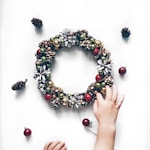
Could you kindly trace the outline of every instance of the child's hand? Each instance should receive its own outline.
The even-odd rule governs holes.
[[[64,142],[56,141],[54,142],[50,142],[45,145],[43,150],[67,150],[67,149]]]
[[[112,89],[108,86],[106,86],[106,95],[105,100],[100,93],[97,93],[97,100],[95,100],[93,107],[94,114],[99,124],[100,125],[104,125],[106,126],[111,125],[115,125],[116,123],[116,121],[119,109],[120,109],[122,102],[123,104],[124,96],[118,101],[118,94],[116,89],[114,88]]]

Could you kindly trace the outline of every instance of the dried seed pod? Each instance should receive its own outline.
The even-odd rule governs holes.
[[[20,81],[16,82],[14,85],[13,84],[11,88],[13,89],[11,90],[20,90],[24,88],[25,88],[25,87],[27,80],[26,78],[25,81]]]

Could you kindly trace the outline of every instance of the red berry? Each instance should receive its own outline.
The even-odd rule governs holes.
[[[37,55],[40,55],[41,53],[40,49],[37,50]]]
[[[85,101],[90,102],[92,100],[92,96],[90,94],[86,93],[84,96]]]
[[[85,126],[89,126],[90,124],[90,120],[86,118],[84,120],[83,118],[82,124]]]
[[[32,132],[31,129],[27,128],[25,128],[24,133],[25,136],[30,136]]]
[[[45,98],[47,101],[51,100],[51,95],[50,94],[46,94],[45,97]]]
[[[124,67],[120,67],[118,71],[120,75],[121,74],[122,75],[126,73],[126,68]]]
[[[99,75],[100,74],[96,75],[95,80],[96,78],[97,83],[98,82],[103,78]]]
[[[97,48],[95,48],[92,53],[94,54],[92,55],[97,55],[99,53],[99,49]]]

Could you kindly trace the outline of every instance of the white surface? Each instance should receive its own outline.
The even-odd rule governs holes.
[[[34,55],[38,47],[38,43],[45,39],[46,40],[56,35],[65,28],[76,29],[84,29],[88,30],[90,35],[102,41],[107,49],[111,52],[114,66],[113,68],[115,83],[118,87],[119,92],[125,94],[125,100],[118,117],[117,127],[116,148],[119,150],[150,150],[150,143],[149,145],[150,138],[149,132],[150,121],[149,117],[150,111],[150,96],[149,92],[150,86],[150,81],[149,77],[150,71],[150,62],[149,58],[150,54],[150,13],[148,5],[148,0],[102,0],[77,0],[73,1],[67,0],[38,0],[28,0],[24,1],[16,0],[0,0],[0,15],[1,19],[0,26],[1,37],[0,42],[0,69],[1,69],[0,84],[0,150],[42,150],[44,144],[50,140],[58,140],[65,141],[69,150],[92,150],[96,137],[92,133],[85,130],[81,123],[80,118],[89,117],[93,122],[91,129],[96,132],[97,124],[92,113],[92,107],[86,110],[81,112],[81,116],[76,112],[69,110],[65,110],[55,111],[43,100],[37,88],[37,84],[33,77],[35,59]],[[91,82],[93,82],[96,72],[95,64],[92,59],[88,58],[80,51],[75,50],[75,52],[66,53],[62,52],[60,58],[58,55],[55,69],[53,73],[54,81],[62,87],[68,92],[77,92],[84,91]],[[19,94],[11,90],[12,84],[19,80],[24,80],[26,77],[28,80],[26,90]],[[37,33],[30,21],[34,17],[42,19],[44,24],[42,33]],[[126,43],[121,37],[120,30],[125,26],[130,28],[132,35]],[[26,140],[23,134],[24,127],[30,127],[33,133],[30,139]],[[127,66],[127,73],[124,78],[119,78],[118,69],[121,66]]]

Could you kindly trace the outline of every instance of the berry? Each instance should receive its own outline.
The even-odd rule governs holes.
[[[120,67],[118,71],[120,75],[124,75],[126,72],[126,67]]]
[[[96,75],[95,80],[96,78],[96,82],[98,82],[103,78],[99,75],[100,74]]]
[[[40,50],[41,53],[44,53],[45,51],[44,47],[43,49],[42,47]]]
[[[95,48],[92,53],[94,54],[92,55],[97,55],[99,53],[99,49],[97,48]]]
[[[106,83],[105,82],[101,82],[101,86],[104,87],[106,86]]]
[[[37,55],[40,55],[41,54],[41,50],[39,48],[37,51]]]
[[[45,98],[47,101],[51,100],[51,95],[50,94],[46,94],[45,97]]]
[[[25,128],[24,133],[25,136],[30,136],[32,132],[30,128]]]
[[[95,87],[99,89],[101,86],[101,84],[97,82],[95,85]]]
[[[85,38],[85,35],[81,34],[80,39],[82,42]]]
[[[86,118],[84,120],[83,118],[82,124],[85,126],[89,126],[90,124],[90,120]]]
[[[90,102],[92,100],[92,96],[90,94],[86,93],[84,96],[85,101]]]

